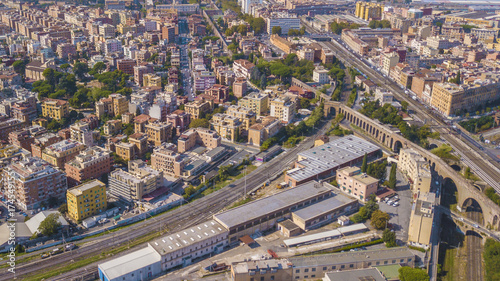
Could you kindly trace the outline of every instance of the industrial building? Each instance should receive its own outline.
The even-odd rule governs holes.
[[[358,233],[364,232],[369,230],[365,225],[361,223],[362,224],[358,224],[342,227],[332,230],[318,233],[285,240],[282,242],[288,247],[294,247],[316,243],[333,239],[336,239],[344,236],[351,235]]]
[[[295,168],[286,172],[285,181],[291,186],[295,186],[313,180],[317,180],[328,177],[334,176],[336,171],[341,168],[348,166],[354,166],[362,161],[365,154],[367,154],[367,158],[375,158],[381,151],[379,147],[356,136],[346,136],[332,141],[323,145],[298,153],[298,159],[295,164]]]
[[[241,206],[214,215],[214,219],[229,230],[229,243],[235,243],[240,237],[273,228],[280,221],[291,217],[291,212],[297,210],[333,196],[332,191],[316,181],[312,181],[305,184],[278,193],[272,196],[256,200]]]

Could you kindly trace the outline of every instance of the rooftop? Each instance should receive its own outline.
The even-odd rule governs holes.
[[[297,216],[305,220],[308,220],[317,217],[317,216],[331,211],[341,206],[352,202],[356,200],[350,198],[342,194],[337,194],[334,196],[314,204],[298,210],[293,212]]]
[[[397,248],[392,248],[372,250],[349,252],[339,253],[335,253],[328,255],[307,256],[301,257],[291,257],[290,260],[294,265],[294,267],[308,267],[335,264],[346,264],[356,262],[366,262],[392,259],[399,263],[399,259],[406,258],[413,258],[416,256],[406,247],[399,247]]]
[[[98,266],[108,279],[109,280],[113,280],[129,273],[157,262],[159,263],[161,261],[161,257],[155,250],[150,247],[146,247],[146,248],[136,251],[121,257],[116,258],[101,264]]]
[[[330,272],[326,273],[323,280],[328,281],[336,280],[351,281],[385,281],[387,280],[377,268],[366,268],[364,269],[360,269],[344,271]]]
[[[288,176],[299,182],[310,178],[316,175],[335,168],[364,156],[365,153],[370,154],[381,149],[377,146],[356,136],[349,136],[347,137],[342,137],[320,146],[305,151],[298,154],[299,158],[298,164],[304,166],[303,168],[299,168],[293,169],[287,172]]]
[[[100,181],[96,179],[93,180],[88,182],[77,186],[67,190],[67,191],[75,196],[78,196],[82,194],[86,191],[98,186],[105,186],[105,184]]]
[[[266,215],[272,212],[292,206],[308,198],[316,197],[319,193],[328,193],[332,191],[315,181],[311,181],[309,182],[287,190],[283,191],[271,196],[259,199],[235,208],[214,215],[214,219],[218,220],[227,227],[231,228],[240,224],[243,222],[247,222]]]
[[[219,235],[228,231],[221,224],[213,220],[205,222],[190,228],[182,230],[176,233],[154,240],[148,244],[155,249],[159,254],[164,255],[173,252],[188,246],[194,243],[198,243],[214,236]]]

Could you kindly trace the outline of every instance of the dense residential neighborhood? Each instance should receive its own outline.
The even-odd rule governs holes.
[[[347,280],[499,280],[500,241],[500,4],[493,1],[412,1],[192,0],[136,1],[122,0],[76,1],[0,0],[0,280],[229,280],[236,281]]]

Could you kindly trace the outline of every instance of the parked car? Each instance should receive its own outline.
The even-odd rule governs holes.
[[[398,201],[397,203],[396,201],[393,205],[394,207],[398,207],[399,205]]]
[[[387,201],[388,206],[389,205],[392,205],[394,203],[392,202],[394,201],[391,200]]]

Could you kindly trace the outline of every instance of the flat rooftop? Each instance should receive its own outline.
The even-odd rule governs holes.
[[[337,264],[344,264],[356,262],[366,262],[382,260],[395,260],[399,264],[399,259],[406,258],[413,258],[416,256],[406,247],[400,247],[396,248],[359,251],[339,253],[335,253],[328,255],[306,256],[302,257],[291,257],[290,260],[294,265],[294,267],[316,267],[324,265]]]
[[[308,220],[329,212],[339,207],[357,200],[355,200],[344,195],[339,193],[334,196],[306,207],[293,212],[297,216],[305,220]]]
[[[315,181],[311,181],[290,189],[283,191],[271,196],[259,199],[235,208],[223,212],[218,214],[214,215],[214,219],[220,222],[229,229],[242,223],[251,221],[280,209],[286,208],[297,204],[302,201],[315,197],[319,194],[331,192],[329,189]]]
[[[323,280],[334,281],[332,280],[353,281],[385,281],[387,280],[377,268],[365,268],[363,269],[350,270],[346,271],[328,272]]]
[[[356,224],[348,226],[342,227],[332,230],[317,233],[309,235],[305,235],[289,239],[284,240],[284,244],[288,247],[306,243],[311,243],[329,238],[335,237],[339,237],[343,235],[348,235],[353,232],[364,231],[370,230],[364,224],[360,223],[361,224]]]
[[[211,220],[206,222],[199,224],[190,228],[185,229],[178,232],[155,240],[149,243],[157,252],[163,255],[179,250],[190,245],[194,243],[198,243],[212,237],[228,231],[227,229],[215,220]]]
[[[96,179],[91,181],[77,186],[68,190],[68,192],[69,192],[76,196],[80,195],[85,191],[89,190],[97,186],[105,186],[105,184]]]
[[[370,154],[381,149],[377,146],[356,136],[348,136],[346,137],[339,138],[320,146],[305,151],[298,154],[299,158],[298,164],[305,166],[304,168],[299,168],[286,172],[293,179],[299,182],[307,179],[350,162],[364,156],[365,153]]]
[[[101,270],[106,276],[109,280],[113,280],[129,273],[161,261],[161,257],[155,250],[150,247],[146,247],[146,248],[136,251],[121,257],[116,258],[107,262],[103,263],[98,266]]]

